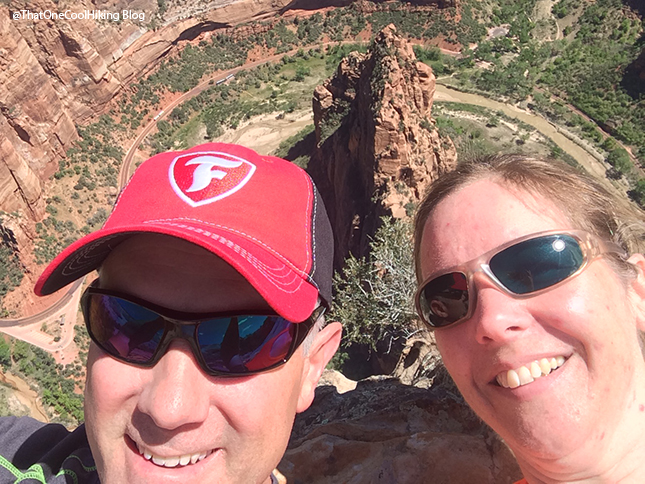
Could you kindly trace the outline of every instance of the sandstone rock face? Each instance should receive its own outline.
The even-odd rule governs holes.
[[[0,143],[0,200],[5,201],[0,205],[0,209],[6,212],[26,211],[33,220],[41,219],[44,214],[45,204],[41,197],[41,183],[38,177],[25,161],[25,160],[16,153],[13,146],[9,140],[5,138]]]
[[[117,93],[151,69],[181,41],[194,39],[202,32],[272,15],[287,7],[289,0],[239,0],[204,2],[193,0],[170,6],[184,15],[171,15],[159,30],[148,30],[159,4],[154,0],[103,0],[99,2],[84,0],[69,6],[53,0],[13,0],[0,8],[0,137],[3,141],[0,150],[0,211],[22,210],[36,222],[42,217],[43,202],[39,201],[42,182],[56,171],[57,163],[78,136],[74,124],[83,125],[109,109],[109,104]],[[68,10],[73,13],[98,11],[121,14],[125,10],[146,14],[143,20],[112,20],[47,18],[37,19],[32,18],[12,19],[13,12],[44,12],[63,13]]]
[[[341,62],[335,75],[316,88],[313,101],[314,119],[318,148],[309,165],[309,170],[321,191],[334,228],[337,247],[335,265],[339,269],[350,251],[358,256],[366,254],[369,236],[374,233],[381,215],[390,214],[396,217],[406,217],[423,195],[427,186],[441,173],[455,167],[456,153],[452,140],[439,137],[431,112],[435,86],[435,78],[430,67],[416,61],[411,44],[397,36],[394,26],[388,26],[378,34],[368,54],[353,53]]]
[[[108,103],[122,87],[120,80],[108,69],[122,54],[133,36],[140,36],[145,29],[145,23],[141,22],[86,19],[34,19],[9,20],[18,32],[20,37],[26,41],[32,54],[48,77],[67,113],[78,124],[83,124],[96,114],[104,111]],[[87,1],[78,2],[72,6],[64,6],[51,0],[13,0],[9,7],[11,12],[26,10],[33,12],[71,12],[97,11],[120,13],[125,9],[133,11],[147,10],[148,14],[157,8],[151,0],[141,1],[102,2],[98,5]],[[9,19],[9,13],[2,13]]]
[[[474,484],[511,484],[522,477],[512,454],[494,432],[484,425],[458,397],[437,385],[426,390],[402,384],[395,379],[372,378],[358,382],[355,390],[340,395],[333,386],[319,386],[312,407],[297,417],[288,450],[278,468],[286,476],[288,484]]]
[[[41,179],[52,173],[52,161],[62,156],[77,135],[73,122],[63,105],[48,76],[16,28],[6,9],[0,9],[0,140],[0,210],[9,212],[22,209],[35,220],[42,216]]]

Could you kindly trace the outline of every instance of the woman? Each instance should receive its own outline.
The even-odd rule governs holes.
[[[638,245],[642,215],[613,197],[595,181],[564,165],[512,155],[462,165],[436,182],[420,206],[415,225],[415,258],[419,285],[416,304],[423,321],[435,330],[436,341],[446,367],[470,406],[503,437],[516,456],[528,484],[566,482],[645,483],[645,368],[641,336],[645,328],[645,260]]]

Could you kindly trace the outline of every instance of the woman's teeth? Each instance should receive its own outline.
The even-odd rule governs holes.
[[[536,379],[549,374],[554,370],[562,366],[565,361],[564,356],[556,356],[558,357],[544,358],[533,362],[528,365],[502,372],[496,376],[497,382],[501,387],[513,389],[526,384],[532,383]]]
[[[168,467],[187,466],[185,465],[194,464],[204,459],[212,453],[212,450],[201,453],[189,454],[173,457],[163,457],[157,456],[143,449],[138,445],[137,445],[139,453],[147,460],[148,460],[159,466]]]

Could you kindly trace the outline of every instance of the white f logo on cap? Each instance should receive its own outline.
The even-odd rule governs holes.
[[[198,165],[193,174],[193,183],[185,192],[194,192],[202,190],[210,184],[213,178],[221,180],[229,173],[221,170],[213,170],[214,167],[229,168],[237,168],[242,165],[242,162],[235,162],[224,159],[220,157],[208,156],[200,156],[186,163],[185,166]]]
[[[249,180],[255,171],[256,167],[253,163],[237,156],[222,152],[203,152],[199,153],[188,153],[175,158],[170,166],[169,177],[172,188],[179,197],[191,206],[196,207],[217,201],[234,193],[244,186]]]

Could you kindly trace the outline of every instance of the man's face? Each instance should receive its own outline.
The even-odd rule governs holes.
[[[225,378],[208,376],[200,369],[188,344],[177,339],[153,368],[140,368],[115,360],[92,343],[88,358],[88,374],[85,395],[85,416],[88,437],[102,483],[107,484],[168,483],[265,483],[284,453],[296,412],[308,408],[319,372],[300,348],[288,363],[277,369],[247,377]],[[101,287],[132,295],[166,308],[189,312],[246,311],[268,309],[267,304],[242,276],[220,259],[203,249],[178,239],[154,235],[138,235],[119,245],[102,265],[100,277]],[[182,466],[175,463],[186,455],[199,462]],[[149,461],[141,453],[153,455]]]

